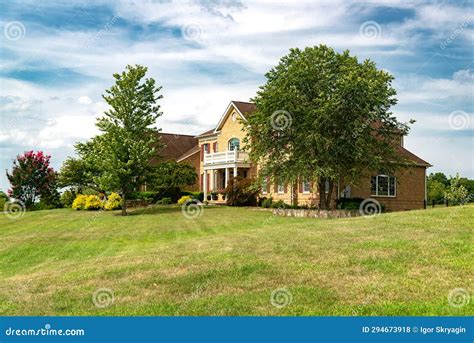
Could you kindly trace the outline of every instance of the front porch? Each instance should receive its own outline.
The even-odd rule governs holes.
[[[204,199],[216,203],[224,203],[225,200],[220,192],[227,187],[229,181],[232,177],[237,176],[244,178],[248,178],[250,175],[250,164],[247,160],[249,156],[244,152],[234,149],[236,150],[213,153],[208,153],[204,155],[203,167],[204,171],[203,178],[203,185]],[[208,195],[212,195],[210,199],[207,199]]]

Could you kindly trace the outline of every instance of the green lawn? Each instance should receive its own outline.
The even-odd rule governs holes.
[[[473,295],[474,256],[473,248],[474,206],[452,207],[381,215],[375,218],[319,219],[275,217],[270,212],[252,208],[206,207],[198,219],[187,219],[177,206],[134,211],[127,218],[108,212],[81,212],[67,209],[26,213],[22,218],[13,220],[0,213],[0,315],[415,315],[474,315],[474,299],[462,307],[451,306],[448,301],[448,293],[458,287]],[[108,289],[95,298],[99,307],[94,305],[93,294],[101,288]]]

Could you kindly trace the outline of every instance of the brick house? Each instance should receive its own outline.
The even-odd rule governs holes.
[[[255,109],[254,103],[231,101],[221,117],[215,128],[196,136],[198,146],[190,150],[188,155],[199,161],[194,160],[199,178],[199,189],[205,193],[205,199],[210,192],[225,188],[229,179],[236,175],[246,178],[257,176],[258,167],[250,162],[247,152],[241,150],[241,146],[245,133],[245,126],[246,116],[250,115]],[[426,169],[432,166],[403,147],[403,136],[397,148],[398,153],[414,163],[396,172],[395,175],[380,175],[374,174],[368,178],[364,178],[354,185],[346,185],[341,179],[336,186],[336,193],[338,197],[354,198],[375,198],[389,211],[419,209],[424,207],[426,196]],[[317,183],[308,181],[297,184],[278,184],[274,185],[266,184],[262,185],[261,196],[271,197],[275,200],[281,200],[291,204],[291,198],[295,199],[298,204],[315,205],[319,204],[319,193],[317,189]],[[220,195],[218,201],[222,201]]]
[[[160,136],[160,140],[164,145],[163,149],[160,150],[159,155],[151,160],[151,164],[155,165],[156,164],[163,161],[175,161],[181,163],[187,163],[191,165],[198,171],[200,167],[199,147],[198,140],[195,136],[169,133],[160,133],[157,134]],[[187,186],[187,190],[194,191],[199,191],[199,183],[197,182],[191,186]],[[143,190],[146,190],[146,185],[144,185]]]

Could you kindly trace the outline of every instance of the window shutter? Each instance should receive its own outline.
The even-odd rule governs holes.
[[[287,191],[287,183],[285,183],[284,186],[284,192],[286,195]]]
[[[213,152],[217,152],[217,142],[214,142],[213,145]]]
[[[277,193],[278,191],[278,184],[276,181],[274,184],[274,193]]]
[[[303,193],[303,182],[305,181],[301,180],[300,181],[298,184],[299,186],[299,193]]]
[[[203,191],[203,176],[202,172],[199,176],[200,182],[200,191]]]
[[[267,190],[266,188],[267,193],[270,193],[271,189],[270,191],[270,179],[268,176],[266,179],[266,186]]]
[[[201,161],[203,161],[204,153],[204,145],[205,144],[201,145],[200,158]]]
[[[206,173],[206,177],[207,181],[206,179],[207,187],[207,188],[208,193],[211,189],[210,184],[210,174],[208,173]]]

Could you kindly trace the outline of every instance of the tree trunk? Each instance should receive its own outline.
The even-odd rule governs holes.
[[[318,183],[319,197],[319,208],[322,209],[326,209],[325,194],[325,179],[321,178],[320,178]]]
[[[126,199],[127,201],[125,193],[123,191],[122,198],[122,209],[121,214],[122,216],[126,216],[127,214],[127,206]]]
[[[319,183],[318,181],[319,193],[320,198],[319,203],[320,209],[324,209],[327,210],[331,209],[331,205],[332,193],[334,184],[333,180],[324,178],[320,178]],[[328,181],[329,185],[329,189],[327,193],[325,189],[326,181]]]

